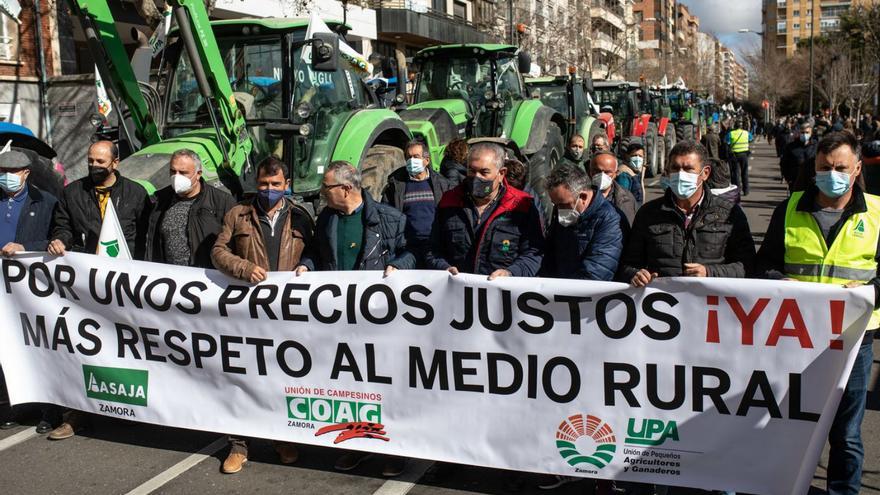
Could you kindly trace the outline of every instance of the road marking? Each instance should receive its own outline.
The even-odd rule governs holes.
[[[659,184],[659,179],[657,179],[652,181],[647,184],[650,187],[652,187],[658,184]]]
[[[435,462],[424,460],[410,460],[408,467],[402,475],[397,479],[387,481],[372,494],[374,495],[406,495],[416,484],[416,483]]]
[[[217,439],[197,452],[191,455],[139,486],[128,492],[127,495],[146,495],[151,493],[198,464],[215,453],[220,450],[228,444],[228,438],[224,436]]]
[[[0,451],[3,451],[25,441],[35,437],[40,436],[36,431],[36,427],[32,427],[4,439],[0,441]]]

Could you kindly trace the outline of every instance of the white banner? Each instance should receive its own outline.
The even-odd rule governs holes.
[[[229,279],[218,272],[76,254],[58,258],[32,254],[0,261],[3,283],[0,293],[0,357],[13,403],[47,402],[148,423],[508,469],[766,494],[806,493],[872,307],[872,288],[846,289],[818,284],[721,279],[661,279],[641,291],[620,284],[533,278],[498,279],[427,271],[400,271],[383,280],[380,272],[271,273],[267,281],[256,286]]]

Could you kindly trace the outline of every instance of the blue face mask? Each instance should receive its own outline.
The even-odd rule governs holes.
[[[699,175],[687,172],[670,173],[668,180],[669,187],[672,191],[674,195],[680,199],[685,199],[690,197],[698,190],[698,181]]]
[[[268,210],[277,204],[277,202],[283,198],[285,191],[281,190],[266,189],[264,190],[258,190],[258,199],[260,203],[264,210]]]
[[[848,192],[851,187],[851,175],[847,173],[832,171],[822,171],[816,173],[815,181],[816,185],[823,194],[832,198],[839,198]]]
[[[9,193],[15,193],[19,191],[22,187],[22,182],[20,178],[17,174],[13,173],[4,173],[0,175],[0,188]]]

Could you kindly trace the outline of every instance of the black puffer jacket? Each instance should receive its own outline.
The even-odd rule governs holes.
[[[54,227],[50,238],[62,240],[67,250],[96,254],[102,222],[99,206],[92,181],[87,176],[68,185],[64,190],[54,214]],[[150,198],[145,189],[135,181],[123,177],[116,171],[116,183],[111,187],[110,200],[112,201],[130,252],[134,258],[140,260],[144,259],[145,248],[151,203]]]
[[[363,191],[363,204],[364,240],[362,250],[355,264],[355,270],[383,270],[389,265],[399,269],[415,269],[415,256],[406,249],[405,230],[406,217],[400,212],[390,206],[376,202],[368,193]],[[338,271],[337,242],[338,212],[327,206],[319,215],[316,223],[314,242],[316,246],[305,254],[300,263],[311,271]]]
[[[628,283],[636,273],[643,268],[663,276],[682,276],[684,263],[698,263],[706,266],[709,277],[743,278],[751,271],[755,257],[755,247],[745,213],[739,206],[712,194],[704,187],[704,197],[687,229],[684,228],[685,216],[674,204],[672,193],[667,190],[665,196],[646,203],[637,214],[622,257],[619,279]]]
[[[202,268],[214,268],[211,258],[211,251],[223,224],[224,215],[237,203],[230,194],[206,184],[201,178],[201,190],[194,200],[189,213],[187,225],[188,242],[191,255],[189,265]],[[158,191],[155,196],[156,203],[150,216],[145,260],[162,263],[167,263],[161,234],[159,230],[166,213],[173,204],[177,196],[172,187],[168,186]]]

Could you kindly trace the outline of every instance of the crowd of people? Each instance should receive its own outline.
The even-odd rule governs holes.
[[[363,187],[359,165],[338,160],[327,165],[320,188],[325,206],[316,217],[290,197],[291,175],[286,163],[270,157],[256,167],[256,195],[240,202],[204,181],[200,157],[189,149],[175,152],[167,165],[172,184],[150,195],[120,170],[118,152],[113,142],[97,141],[88,150],[89,175],[68,185],[58,200],[28,182],[29,164],[26,155],[13,151],[0,155],[0,185],[5,216],[0,223],[2,255],[42,249],[56,256],[71,251],[95,254],[106,206],[112,202],[131,254],[138,260],[215,269],[250,284],[265,281],[269,272],[380,270],[388,277],[398,270],[424,269],[483,275],[492,280],[507,277],[545,277],[624,282],[641,288],[662,277],[713,277],[800,280],[854,286],[871,283],[877,289],[880,198],[865,193],[861,179],[861,145],[852,131],[830,127],[820,140],[811,131],[818,123],[801,124],[800,131],[813,146],[812,155],[794,157],[800,175],[813,175],[814,181],[801,187],[790,181],[791,196],[775,209],[763,242],[757,252],[747,217],[738,204],[740,194],[748,195],[749,146],[754,139],[747,122],[735,121],[726,129],[713,128],[702,142],[680,141],[670,150],[661,181],[664,191],[660,198],[645,201],[645,147],[635,142],[616,155],[603,135],[588,144],[582,136],[573,136],[563,159],[546,178],[546,207],[528,186],[528,170],[498,143],[457,141],[449,145],[444,162],[435,168],[424,143],[412,141],[405,148],[406,162],[390,174],[380,198],[373,198]],[[872,331],[863,342],[829,436],[831,451],[828,478],[829,493],[858,493],[864,454],[860,434],[872,353]],[[38,430],[56,441],[71,437],[87,425],[87,415],[46,406]],[[248,439],[232,437],[222,472],[237,473],[248,459]],[[335,464],[340,471],[355,469],[367,454],[345,451]],[[299,453],[295,444],[279,442],[274,445],[283,464],[296,462]],[[404,470],[405,459],[388,456],[382,474],[395,477]],[[859,221],[870,226],[868,238],[846,235]],[[788,142],[780,153],[787,182],[786,155],[797,155]],[[874,313],[869,331],[880,326],[879,313]],[[785,132],[774,135],[778,146]]]

